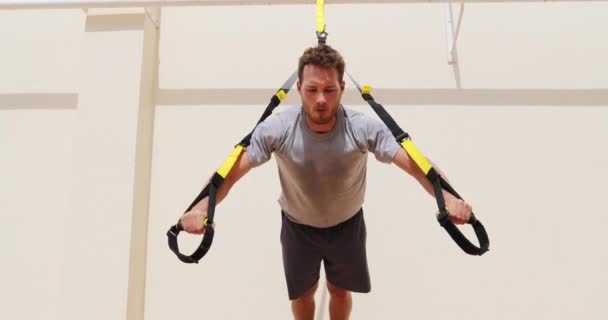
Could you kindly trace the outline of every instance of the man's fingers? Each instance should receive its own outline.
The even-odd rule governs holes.
[[[466,217],[466,213],[464,210],[464,208],[458,208],[458,209],[454,211],[452,217],[451,217],[453,222],[456,224],[463,224],[467,222],[468,220]]]
[[[469,219],[470,220],[472,213],[472,206],[469,204],[465,202],[466,209],[465,213],[465,223],[468,223]]]
[[[452,221],[456,224],[460,225],[465,223],[463,219],[459,218],[456,218]]]
[[[472,206],[465,201],[461,199],[457,199],[453,198],[454,199],[450,199],[449,204],[448,213],[451,220],[454,224],[465,224],[469,221],[472,214]]]
[[[199,235],[204,233],[204,228],[191,227],[183,229],[190,234],[195,234]]]
[[[204,233],[205,229],[202,221],[203,221],[202,213],[193,211],[189,211],[183,215],[180,219],[182,226],[184,231],[191,234],[195,234],[199,235]]]
[[[459,200],[458,203],[456,213],[458,224],[463,224],[467,223],[470,218],[471,214],[471,207],[468,203],[463,200]]]

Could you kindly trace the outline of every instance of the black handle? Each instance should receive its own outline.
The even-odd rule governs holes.
[[[447,210],[446,212],[445,202],[442,191],[444,189],[459,199],[463,198],[440,176],[436,174],[433,184],[435,192],[437,204],[440,209],[437,219],[440,225],[447,231],[450,236],[463,251],[471,255],[482,255],[489,250],[489,239],[484,226],[476,217],[472,211],[471,216],[467,223],[468,224],[472,225],[480,246],[476,246],[467,239],[449,217]]]
[[[214,178],[199,194],[185,212],[189,211],[205,197],[209,197],[209,201],[207,210],[208,214],[205,225],[205,231],[201,242],[195,251],[190,255],[185,255],[180,252],[177,238],[180,232],[184,230],[180,219],[175,225],[171,227],[167,233],[169,247],[182,262],[189,263],[198,263],[206,254],[209,250],[213,241],[214,233],[213,215],[215,210],[217,190],[218,187],[214,184]]]

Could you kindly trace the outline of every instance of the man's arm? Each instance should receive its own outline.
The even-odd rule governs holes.
[[[403,149],[400,148],[393,160],[395,164],[416,179],[431,196],[435,197],[435,194],[433,186],[422,171]],[[443,189],[443,195],[449,215],[452,221],[457,224],[465,224],[470,218],[472,209],[470,205],[466,202],[457,198]],[[433,163],[433,168],[443,177],[447,180],[446,175],[437,167]]]
[[[220,203],[227,195],[234,184],[242,178],[252,167],[245,150],[240,156],[217,192],[216,205]],[[180,220],[183,227],[186,232],[194,234],[202,234],[204,231],[203,223],[204,219],[207,215],[208,201],[208,197],[205,197],[189,211],[182,216]]]

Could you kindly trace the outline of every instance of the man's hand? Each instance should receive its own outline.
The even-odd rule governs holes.
[[[183,214],[180,220],[183,228],[187,233],[196,234],[202,234],[205,232],[204,221],[207,216],[208,204],[208,197],[205,197],[190,210],[187,213]],[[224,183],[217,189],[216,201],[217,206],[226,196],[234,184],[252,168],[245,150],[239,157],[236,163],[225,179]]]
[[[199,210],[195,208],[181,216],[180,222],[183,228],[186,232],[193,234],[204,234],[204,220],[207,216],[207,212],[204,210]]]
[[[464,201],[455,197],[451,193],[444,192],[444,198],[448,212],[448,214],[453,223],[458,224],[463,224],[467,223],[470,218],[472,213],[472,209],[471,205]]]

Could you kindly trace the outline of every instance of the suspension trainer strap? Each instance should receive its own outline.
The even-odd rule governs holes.
[[[289,78],[272,97],[267,107],[251,132],[238,143],[233,151],[216,172],[212,176],[209,182],[194,200],[185,212],[188,212],[204,198],[208,197],[207,216],[204,221],[204,233],[203,238],[199,246],[191,255],[180,254],[177,238],[183,227],[180,220],[167,231],[169,249],[170,248],[180,260],[186,263],[198,263],[201,258],[207,253],[211,246],[215,232],[214,216],[216,204],[217,192],[247,146],[249,146],[251,137],[258,124],[264,121],[287,96],[287,94],[297,79],[297,72],[294,72]]]
[[[468,240],[449,218],[443,195],[443,190],[445,190],[459,199],[463,199],[454,189],[433,167],[431,163],[427,160],[413,143],[408,133],[403,131],[381,104],[377,103],[371,95],[371,87],[367,85],[361,87],[351,75],[347,73],[361,94],[363,99],[367,102],[390,130],[397,141],[421,170],[432,184],[434,189],[435,197],[439,211],[437,218],[439,223],[462,250],[471,255],[481,255],[489,250],[489,239],[486,231],[483,225],[473,214],[467,223],[472,225],[479,243],[479,248]]]
[[[327,43],[326,42],[328,34],[326,31],[325,19],[324,14],[325,14],[324,5],[324,0],[317,0],[316,13],[317,25],[316,29],[316,33],[319,45]]]

